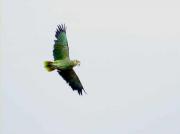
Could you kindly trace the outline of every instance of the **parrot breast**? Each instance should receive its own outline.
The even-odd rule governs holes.
[[[57,60],[53,62],[53,66],[57,69],[62,70],[72,69],[75,65],[76,66],[73,60],[72,61],[70,60]]]

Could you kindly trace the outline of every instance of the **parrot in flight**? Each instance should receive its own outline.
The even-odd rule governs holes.
[[[45,61],[44,63],[44,67],[48,70],[46,71],[50,72],[54,70],[58,70],[57,71],[62,77],[70,86],[72,89],[73,90],[77,90],[78,94],[81,95],[82,95],[82,90],[86,93],[77,75],[73,69],[74,66],[80,65],[80,61],[78,60],[70,60],[69,54],[69,50],[68,43],[66,35],[66,28],[65,24],[60,24],[62,25],[58,25],[57,28],[55,36],[56,38],[53,51],[54,61]]]

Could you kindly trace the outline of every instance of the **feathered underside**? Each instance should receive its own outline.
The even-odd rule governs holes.
[[[53,51],[54,61],[61,60],[70,60],[69,55],[69,50],[68,43],[66,35],[66,26],[63,24],[59,25],[58,24],[57,29],[55,35],[56,38]],[[82,91],[84,91],[86,93],[77,75],[73,69],[67,69],[61,70],[57,69],[58,72],[62,77],[70,86],[73,90],[75,90],[80,94],[78,95],[82,95]],[[49,71],[55,70],[54,69],[50,64],[52,63],[48,61],[46,62],[45,63],[45,68]]]
[[[55,37],[58,38],[60,34],[64,32],[65,34],[66,32],[66,28],[65,24],[62,24],[57,26],[58,27],[56,31]]]

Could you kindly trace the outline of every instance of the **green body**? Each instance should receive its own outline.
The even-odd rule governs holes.
[[[82,96],[82,90],[84,90],[84,89],[78,77],[75,72],[74,73],[73,67],[81,63],[77,60],[70,60],[69,55],[69,50],[68,43],[66,35],[66,30],[65,25],[59,25],[55,35],[56,38],[53,51],[54,61],[45,61],[44,64],[45,68],[50,72],[54,70],[58,70],[57,71],[63,78],[71,87],[73,90],[77,90],[80,96],[81,94]]]
[[[57,60],[52,63],[53,66],[57,69],[64,70],[68,69],[72,69],[76,64],[75,65],[74,61],[72,61],[67,58],[68,59],[61,60]]]

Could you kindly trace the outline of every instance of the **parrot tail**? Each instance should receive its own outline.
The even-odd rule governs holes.
[[[55,69],[52,64],[54,62],[49,61],[45,61],[44,64],[44,66],[48,72],[50,72],[54,70],[55,70]]]

